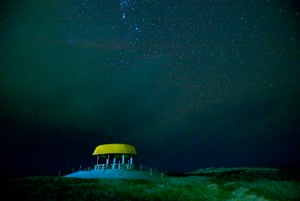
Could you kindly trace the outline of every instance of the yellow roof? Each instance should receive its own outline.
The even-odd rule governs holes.
[[[137,155],[137,153],[134,146],[127,144],[104,144],[96,147],[92,155],[95,156],[95,155],[108,154],[130,154]]]

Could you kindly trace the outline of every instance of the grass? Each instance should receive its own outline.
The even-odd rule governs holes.
[[[81,179],[58,177],[28,177],[8,180],[5,184],[5,187],[0,190],[4,191],[3,198],[7,197],[7,200],[30,200],[57,201],[61,200],[66,201],[127,201],[132,201],[136,200],[143,201],[174,201],[178,200],[203,201],[265,201],[300,201],[300,181],[276,181],[264,179],[257,179],[249,181],[241,179],[234,179],[230,180],[226,179],[195,176],[188,177],[167,177],[163,179],[149,180],[104,179]]]

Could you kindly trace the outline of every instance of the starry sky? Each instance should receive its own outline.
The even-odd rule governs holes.
[[[181,172],[210,167],[300,167],[299,99],[300,34],[300,1],[280,0],[125,0],[35,0],[19,1],[0,2],[0,148],[1,172],[13,175],[47,175],[69,170],[73,167],[92,166],[96,161],[91,155],[96,145],[108,143],[127,143],[135,146],[138,153],[135,163],[170,172]]]

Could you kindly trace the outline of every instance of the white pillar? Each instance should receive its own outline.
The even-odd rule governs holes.
[[[131,154],[130,159],[130,165],[134,164],[133,163],[133,156]]]
[[[122,163],[124,166],[125,162],[125,156],[126,155],[122,154]]]
[[[113,162],[113,170],[115,168],[116,160],[116,155],[114,155]]]
[[[97,155],[97,166],[99,162],[99,155]]]
[[[109,164],[109,154],[106,160],[106,166],[110,165]]]

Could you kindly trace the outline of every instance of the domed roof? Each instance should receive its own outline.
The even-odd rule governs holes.
[[[95,155],[108,154],[128,154],[137,155],[137,153],[135,147],[131,145],[127,144],[104,144],[96,147],[92,155],[95,156]]]

